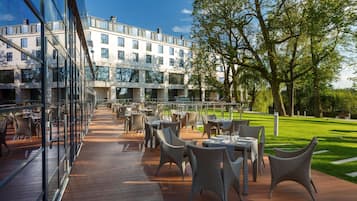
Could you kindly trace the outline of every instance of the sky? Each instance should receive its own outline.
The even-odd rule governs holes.
[[[86,3],[88,14],[105,19],[109,19],[110,16],[116,16],[119,22],[155,31],[160,27],[164,34],[179,36],[182,34],[187,38],[189,38],[189,33],[191,28],[192,20],[191,14],[192,10],[192,4],[193,0],[99,0],[86,0]]]

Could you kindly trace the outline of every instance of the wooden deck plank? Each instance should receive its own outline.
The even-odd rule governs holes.
[[[176,201],[189,200],[191,188],[191,173],[189,165],[183,182],[179,172],[174,165],[171,168],[167,165],[161,168],[158,176],[154,176],[159,162],[159,149],[142,148],[143,137],[143,133],[134,133],[124,134],[123,128],[115,118],[114,114],[108,109],[104,109],[100,108],[95,114],[90,127],[90,133],[85,137],[83,147],[70,175],[70,180],[62,200],[66,201],[83,200],[108,200],[135,201],[140,200],[151,201]],[[269,199],[268,194],[270,183],[270,171],[267,156],[265,160],[266,167],[263,174],[259,176],[257,182],[252,182],[251,172],[249,175],[249,195],[242,198],[246,201],[303,201],[310,200],[309,194],[302,186],[293,182],[284,182],[278,185],[273,194],[272,199]],[[317,200],[330,201],[340,200],[343,201],[355,201],[357,196],[357,185],[316,171],[312,171],[312,176],[318,190],[316,196]],[[203,139],[201,133],[184,128],[182,131],[183,138],[193,139],[200,141]],[[219,200],[213,193],[205,192],[200,196],[198,193],[194,198],[195,201],[214,201]],[[229,194],[229,200],[240,200],[232,189]]]

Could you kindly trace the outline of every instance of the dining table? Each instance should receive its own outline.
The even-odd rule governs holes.
[[[244,137],[225,135],[216,135],[218,136],[214,136],[209,139],[203,141],[201,145],[208,147],[214,147],[223,146],[227,148],[228,152],[231,156],[233,156],[235,151],[238,151],[243,153],[243,194],[246,195],[248,194],[248,160],[249,156],[248,153],[250,153],[250,157],[252,161],[253,167],[253,181],[256,182],[257,180],[257,174],[258,170],[257,166],[258,154],[258,141],[256,138],[248,137]]]

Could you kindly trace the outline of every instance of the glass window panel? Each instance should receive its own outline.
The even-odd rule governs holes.
[[[148,51],[152,51],[152,44],[149,42],[147,42],[146,45],[146,50]]]
[[[23,83],[40,82],[41,82],[41,73],[40,68],[35,68],[33,69],[22,69],[21,72],[21,82]]]
[[[174,48],[173,47],[169,47],[169,53],[170,55],[174,55]]]
[[[118,59],[121,60],[125,60],[125,52],[121,50],[119,50],[118,53]]]
[[[139,70],[123,68],[116,68],[116,80],[119,82],[139,82]]]
[[[182,74],[170,73],[169,76],[169,84],[178,84],[183,85],[184,83],[184,75]]]
[[[158,53],[162,54],[163,52],[163,46],[162,45],[158,45]]]
[[[6,61],[8,61],[8,62],[13,60],[13,53],[11,52],[7,52],[6,55]]]
[[[119,99],[133,99],[133,89],[131,88],[123,88],[120,87],[116,88],[116,98]]]
[[[14,71],[12,70],[0,70],[0,83],[14,83]]]
[[[146,55],[146,63],[150,64],[151,62],[152,64],[152,55]]]
[[[116,31],[117,29],[117,32],[122,33],[124,33],[124,25],[118,24],[117,27]]]
[[[138,53],[132,53],[132,56],[133,62],[139,62],[139,57]]]
[[[163,57],[161,56],[159,56],[157,60],[157,64],[162,65],[163,65]]]
[[[175,64],[175,60],[172,58],[169,59],[169,64],[170,66],[174,66]]]
[[[181,48],[179,51],[179,55],[180,57],[184,57],[184,52]]]
[[[96,80],[101,81],[109,81],[109,67],[105,66],[97,66],[96,69]]]
[[[118,46],[120,47],[124,47],[125,45],[125,39],[121,37],[118,37]]]
[[[135,49],[139,49],[139,44],[138,40],[132,40],[132,48]]]
[[[109,44],[109,36],[106,34],[101,34],[101,43],[104,44]]]
[[[109,58],[109,49],[107,48],[101,48],[101,58]]]
[[[23,48],[27,48],[28,46],[28,39],[26,38],[21,38],[21,47]]]
[[[162,72],[154,71],[145,71],[145,82],[148,83],[153,83],[162,84],[163,82],[163,74]]]

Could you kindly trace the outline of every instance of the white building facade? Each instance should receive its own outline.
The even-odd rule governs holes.
[[[160,29],[152,31],[120,23],[113,16],[108,20],[101,19],[96,17],[89,17],[89,28],[87,37],[92,51],[92,59],[95,63],[96,69],[96,77],[93,85],[97,95],[97,100],[108,100],[112,101],[121,100],[130,100],[135,102],[152,101],[172,101],[179,97],[188,97],[188,89],[189,71],[191,67],[192,54],[191,49],[192,42],[181,37],[176,37],[163,34]]]

